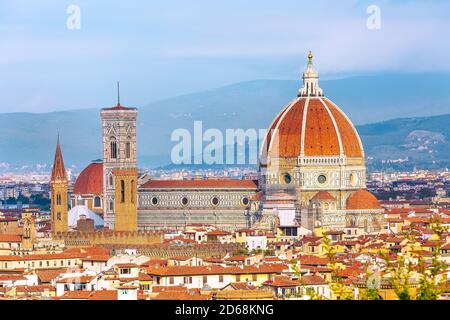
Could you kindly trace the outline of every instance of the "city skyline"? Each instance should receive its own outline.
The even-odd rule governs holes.
[[[164,318],[243,316],[292,317],[291,309],[303,312],[307,300],[377,300],[450,300],[450,47],[443,37],[450,32],[450,3],[438,0],[423,2],[410,0],[277,1],[158,1],[110,2],[43,0],[38,2],[4,0],[0,5],[0,150],[0,300],[95,300],[140,301],[152,310],[163,311]],[[101,308],[103,318],[112,308]],[[323,309],[311,306],[321,316]]]

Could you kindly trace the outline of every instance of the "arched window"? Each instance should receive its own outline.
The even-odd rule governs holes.
[[[121,202],[124,203],[125,201],[125,181],[123,180],[121,180]]]
[[[131,183],[131,201],[134,205],[135,202],[135,198],[134,200],[135,196],[134,184],[134,180],[132,180]]]
[[[129,159],[131,158],[131,145],[130,141],[127,141],[126,144],[126,158]],[[128,140],[130,140],[130,137],[128,137]]]
[[[57,205],[61,205],[61,194],[58,193],[56,197],[56,199]]]
[[[94,199],[94,207],[98,207],[97,208],[101,207],[101,200],[99,196],[96,196]]]
[[[110,211],[114,211],[114,202],[115,201],[111,200],[110,199],[109,206]]]
[[[109,177],[109,183],[110,187],[113,187],[114,186],[113,175],[114,174],[110,174]]]
[[[115,137],[111,138],[110,147],[110,155],[111,159],[117,159],[117,143],[115,138],[113,138]]]

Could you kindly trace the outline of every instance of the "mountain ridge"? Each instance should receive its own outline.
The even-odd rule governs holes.
[[[418,160],[408,160],[413,164],[434,167],[437,161],[443,166],[441,159],[450,156],[445,149],[449,149],[450,134],[447,129],[450,111],[450,94],[446,89],[450,87],[450,75],[399,75],[361,76],[321,81],[325,94],[342,109],[357,126],[365,147],[367,155],[381,161],[380,156],[388,158],[393,155],[399,159],[407,157],[415,159],[414,152],[406,147],[416,145],[424,133],[415,133],[405,142],[409,134],[415,130],[430,132],[428,146],[416,146],[422,150],[433,151],[427,155],[421,153]],[[202,120],[204,128],[215,128],[222,130],[229,128],[246,128],[266,129],[277,113],[295,97],[301,85],[300,81],[286,80],[251,80],[149,103],[139,108],[138,123],[138,151],[140,164],[145,167],[156,167],[170,163],[170,150],[174,144],[170,139],[171,132],[178,128],[192,129],[194,120]],[[0,163],[16,166],[51,165],[56,141],[56,131],[60,131],[64,157],[68,165],[80,170],[92,160],[101,157],[101,124],[98,108],[90,108],[42,113],[15,112],[0,114]],[[441,133],[446,140],[433,141],[437,135],[433,132]],[[396,134],[386,132],[386,126],[392,126]],[[383,143],[389,138],[389,144]]]

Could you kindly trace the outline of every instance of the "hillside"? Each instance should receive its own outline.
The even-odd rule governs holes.
[[[447,165],[443,159],[449,158],[449,116],[428,117],[433,115],[450,113],[450,75],[381,75],[366,77],[355,77],[336,80],[320,81],[326,95],[340,106],[356,124],[375,123],[358,126],[368,156],[376,158],[369,163],[377,168],[377,159],[400,159],[408,157],[408,164],[429,167]],[[283,106],[296,96],[301,81],[277,80],[260,80],[240,83],[212,90],[177,97],[139,107],[138,126],[138,149],[140,165],[146,168],[170,164],[170,151],[174,143],[169,140],[173,129],[184,128],[192,131],[194,120],[202,120],[204,129],[249,128],[264,129]],[[93,109],[76,110],[43,114],[19,113],[0,114],[0,168],[20,168],[41,164],[49,166],[52,161],[57,131],[60,131],[66,166],[75,166],[79,169],[101,156],[101,138],[99,110]],[[398,120],[388,119],[403,118]]]

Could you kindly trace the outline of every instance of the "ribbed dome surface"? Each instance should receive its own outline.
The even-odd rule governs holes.
[[[282,158],[297,157],[301,155],[308,156],[333,156],[364,157],[363,148],[356,130],[353,125],[343,112],[334,104],[328,99],[324,97],[299,97],[281,111],[277,116],[269,129],[266,139],[266,147],[268,147],[270,157],[277,158]]]

